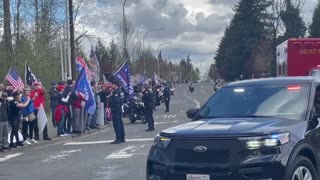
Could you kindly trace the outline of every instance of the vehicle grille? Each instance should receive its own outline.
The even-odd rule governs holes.
[[[239,140],[227,139],[200,139],[202,140],[196,139],[173,139],[168,148],[169,153],[173,154],[172,161],[183,163],[216,164],[222,165],[223,164],[227,165],[230,164],[239,164],[245,157],[247,153],[241,144]],[[193,149],[198,146],[205,146],[208,150],[204,152],[197,152]]]

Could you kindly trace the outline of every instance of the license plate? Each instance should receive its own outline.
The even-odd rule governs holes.
[[[210,180],[210,176],[208,175],[201,175],[191,174],[187,174],[187,180]]]

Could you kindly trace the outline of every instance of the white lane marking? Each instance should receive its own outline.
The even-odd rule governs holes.
[[[89,142],[70,142],[63,144],[66,145],[84,145],[99,144],[104,144],[108,142],[106,141],[91,141]]]
[[[153,123],[156,125],[163,124],[167,124],[176,123],[180,121],[172,121],[170,122],[157,122]]]
[[[0,162],[3,162],[15,157],[22,155],[24,153],[15,153],[17,154],[12,154],[8,155],[3,158],[0,158]]]
[[[115,140],[108,140],[106,141],[96,141],[80,142],[70,142],[63,144],[66,145],[84,145],[99,144],[104,144],[109,143]],[[155,139],[153,138],[140,138],[138,139],[126,139],[126,142],[137,142],[152,141]]]
[[[78,149],[74,150],[70,150],[62,151],[54,155],[51,155],[47,158],[41,161],[46,163],[59,160],[62,160],[69,156],[73,153],[82,151],[82,149]]]
[[[125,159],[130,158],[135,154],[133,153],[139,149],[139,148],[135,146],[129,146],[116,152],[111,154],[104,159]]]
[[[199,108],[200,108],[200,103],[195,99],[191,97],[186,94],[187,91],[185,91],[184,94],[185,96],[196,103],[196,107]]]
[[[164,118],[175,118],[177,116],[175,115],[160,115]]]

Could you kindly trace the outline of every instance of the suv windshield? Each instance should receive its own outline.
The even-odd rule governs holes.
[[[268,116],[285,118],[299,120],[304,120],[307,109],[310,85],[302,85],[289,86],[287,85],[267,86],[259,86],[237,87],[225,87],[218,91],[202,108],[199,113],[201,118],[216,118],[220,117],[224,118],[233,117],[263,117]]]

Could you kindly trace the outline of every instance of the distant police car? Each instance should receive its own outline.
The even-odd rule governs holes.
[[[320,131],[318,118],[320,113],[320,81],[310,77],[292,77],[290,78],[272,78],[237,82],[226,85],[210,98],[201,109],[192,109],[187,112],[188,117],[194,119],[192,122],[165,130],[155,137],[155,141],[148,156],[146,178],[148,180],[316,180],[320,174]]]

